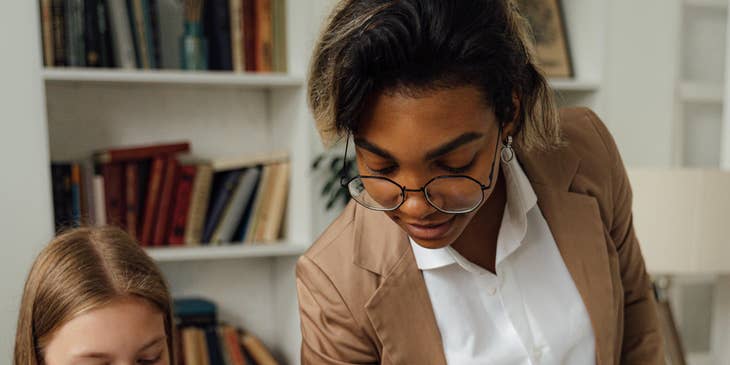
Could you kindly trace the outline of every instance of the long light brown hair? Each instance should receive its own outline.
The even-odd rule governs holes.
[[[174,360],[172,306],[168,287],[160,271],[153,261],[126,232],[117,228],[106,227],[102,228],[75,228],[59,235],[45,247],[36,259],[26,281],[18,320],[14,356],[14,365],[43,365],[43,352],[54,332],[67,322],[80,314],[105,305],[116,299],[133,296],[147,300],[163,313],[169,355],[172,364]]]

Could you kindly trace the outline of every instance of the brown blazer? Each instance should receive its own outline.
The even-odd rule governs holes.
[[[568,145],[552,152],[526,153],[517,150],[517,156],[538,197],[538,204],[550,228],[565,263],[585,303],[595,334],[596,363],[600,365],[623,364],[664,364],[662,342],[650,282],[632,223],[632,199],[630,185],[615,143],[604,124],[589,109],[567,109],[560,112],[561,127]],[[426,287],[405,233],[383,213],[369,210],[351,202],[344,211],[298,261],[296,271],[302,333],[301,364],[445,364],[442,342]]]

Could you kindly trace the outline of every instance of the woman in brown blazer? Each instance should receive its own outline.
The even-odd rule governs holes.
[[[359,176],[341,181],[353,197],[349,205],[299,261],[296,270],[303,343],[300,360],[305,364],[663,364],[662,347],[651,286],[632,224],[630,186],[615,143],[603,123],[588,109],[557,110],[547,81],[536,66],[523,19],[512,0],[343,0],[337,5],[316,45],[309,78],[309,103],[325,143],[338,136],[353,139]]]

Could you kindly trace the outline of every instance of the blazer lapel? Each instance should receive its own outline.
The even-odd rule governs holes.
[[[354,264],[381,276],[381,283],[365,305],[365,311],[383,347],[382,351],[388,358],[380,360],[387,364],[446,364],[441,339],[432,306],[422,274],[418,268],[406,234],[403,230],[382,212],[373,212],[357,205],[355,213],[356,225],[354,255]]]
[[[546,158],[539,154],[531,154],[520,160],[526,173],[529,177],[538,198],[538,205],[552,233],[565,264],[584,302],[593,327],[596,347],[596,360],[598,365],[612,364],[613,345],[615,321],[613,290],[605,234],[597,201],[593,197],[568,191],[581,161],[572,152],[561,156]],[[568,148],[563,150],[571,152]]]
[[[383,346],[383,353],[387,353],[392,364],[446,364],[440,333],[437,326],[431,303],[422,274],[418,268],[411,249],[407,249],[396,264],[391,274],[384,279],[381,285],[367,303],[365,308],[368,316]]]

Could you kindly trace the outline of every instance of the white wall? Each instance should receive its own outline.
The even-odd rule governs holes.
[[[3,9],[0,13],[0,42],[3,48],[0,60],[0,230],[2,237],[0,244],[0,315],[0,363],[8,364],[12,362],[12,351],[19,304],[25,277],[33,258],[40,248],[52,235],[51,203],[49,182],[47,142],[45,122],[45,108],[40,73],[41,61],[39,43],[28,41],[38,39],[39,30],[36,7],[37,1],[18,0],[3,2]]]

